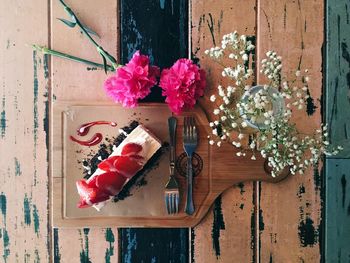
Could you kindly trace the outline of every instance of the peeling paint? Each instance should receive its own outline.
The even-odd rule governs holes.
[[[105,239],[109,244],[109,248],[106,248],[105,257],[105,261],[106,263],[110,263],[111,261],[111,256],[115,255],[114,254],[114,246],[115,238],[113,232],[111,228],[107,228],[105,234]]]
[[[127,253],[125,253],[124,258],[124,262],[127,263],[131,263],[132,255],[132,250],[136,250],[137,246],[137,244],[136,233],[131,234],[131,230],[130,228],[126,230],[127,242]]]
[[[307,89],[307,93],[308,97],[306,100],[306,112],[308,116],[310,116],[314,114],[316,110],[317,107],[316,107],[314,103],[314,99],[311,96],[309,89]]]
[[[342,52],[342,56],[344,59],[348,64],[349,71],[346,73],[346,77],[347,81],[348,89],[350,89],[350,54],[348,50],[348,47],[346,42],[342,42],[341,45]]]
[[[83,229],[84,237],[84,246],[83,243],[83,238],[81,242],[82,249],[80,253],[80,263],[91,263],[89,256],[89,240],[88,235],[90,230],[89,228],[85,228]],[[81,231],[80,232],[81,234]]]
[[[304,247],[310,246],[311,247],[318,243],[318,231],[314,226],[314,222],[311,218],[307,216],[305,220],[302,220],[299,224],[298,229],[298,233],[301,245]]]
[[[39,251],[36,249],[35,248],[34,255],[35,253],[34,263],[40,263],[40,258]]]
[[[8,256],[10,255],[10,251],[9,247],[10,243],[10,239],[8,233],[8,232],[4,227],[2,230],[3,247],[3,258],[5,262],[6,263],[7,261]]]
[[[58,231],[60,231],[56,228],[54,228],[53,231],[53,243],[54,253],[53,257],[54,263],[60,263],[61,259],[61,256],[59,248],[59,240]]]
[[[297,195],[299,198],[300,200],[305,192],[306,192],[305,187],[302,183],[300,186],[299,184],[299,188],[297,194]]]
[[[244,185],[244,183],[240,182],[240,184],[239,182],[237,186],[240,188],[240,193],[242,196],[245,192]]]
[[[37,207],[34,203],[33,208],[33,213],[34,229],[35,232],[38,236],[40,224],[39,215],[37,208]]]
[[[26,225],[30,225],[31,223],[31,208],[30,201],[27,196],[27,195],[26,193],[24,199],[23,204],[24,218],[24,222]]]
[[[2,110],[0,114],[0,130],[1,138],[4,138],[5,136],[7,124],[5,123],[7,122],[6,117],[5,104],[6,106],[5,102],[6,102],[5,96],[3,96],[2,101]]]
[[[6,197],[4,193],[1,193],[0,196],[0,209],[2,214],[4,218],[4,223],[6,223],[6,219],[7,205],[7,201]]]
[[[34,118],[33,122],[34,122],[33,130],[34,138],[34,143],[36,146],[37,140],[38,122],[38,81],[37,64],[38,64],[37,60],[36,51],[33,51],[33,80],[34,78],[33,85],[33,91],[34,95],[33,100],[33,106]]]
[[[195,237],[196,237],[194,228],[191,228],[191,232],[190,235],[191,233],[190,241],[191,243],[190,244],[191,248],[190,248],[191,253],[190,258],[190,263],[195,263]]]
[[[346,192],[346,187],[347,181],[345,177],[345,174],[343,174],[341,178],[341,182],[342,196],[342,208],[346,207],[345,206]]]
[[[15,157],[14,159],[15,167],[15,176],[20,176],[22,174],[21,167],[19,160]]]
[[[225,225],[222,210],[221,204],[222,202],[221,195],[215,200],[214,204],[213,215],[212,236],[213,247],[216,257],[219,258],[221,253],[220,248],[220,231],[225,229]]]
[[[161,10],[162,9],[166,8],[165,7],[165,0],[159,0]]]

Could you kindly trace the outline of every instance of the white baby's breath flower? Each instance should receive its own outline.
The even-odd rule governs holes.
[[[214,109],[213,113],[215,114],[213,115],[217,115],[221,112],[220,111],[219,109]]]
[[[210,98],[210,99],[211,102],[215,102],[216,98],[216,96],[215,95],[211,95]]]
[[[243,60],[246,61],[248,60],[248,55],[247,54],[243,54],[242,57]]]
[[[209,143],[210,145],[214,145],[215,141],[214,143],[214,140],[210,140]]]
[[[244,134],[240,133],[238,136],[238,140],[239,138],[240,140],[244,138]]]
[[[246,122],[244,120],[241,124],[242,127],[244,128],[248,126]]]

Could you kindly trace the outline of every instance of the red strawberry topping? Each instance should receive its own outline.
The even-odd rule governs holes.
[[[96,176],[95,176],[87,181],[83,180],[77,181],[76,183],[80,199],[78,206],[80,208],[88,207],[97,203],[108,200],[110,196],[116,195],[122,188],[127,179],[132,177],[142,168],[144,159],[142,156],[138,155],[142,150],[142,145],[135,143],[128,143],[123,148],[121,152],[121,156],[112,156],[98,164],[98,168],[106,172]]]
[[[134,143],[129,143],[127,144],[123,147],[123,148],[121,152],[121,155],[127,155],[136,154],[140,152],[141,150],[142,152],[142,146],[140,144]]]
[[[114,163],[114,165],[117,171],[122,175],[128,178],[130,178],[136,174],[142,167],[142,162],[138,159],[134,158],[130,156],[120,156]]]
[[[77,189],[81,199],[80,200],[80,204],[79,202],[78,207],[86,207],[91,205],[97,203],[108,200],[110,196],[106,193],[95,187],[90,187],[85,180],[80,180],[76,182]]]
[[[120,191],[126,180],[126,178],[116,172],[108,172],[97,176],[96,185],[100,190],[110,195],[115,195]]]
[[[113,164],[115,161],[115,160],[119,158],[119,156],[112,156],[110,157],[98,164],[98,168],[104,171],[108,172],[110,171],[115,172],[116,170]]]

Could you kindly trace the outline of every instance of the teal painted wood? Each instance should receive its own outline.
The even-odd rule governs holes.
[[[325,117],[330,126],[330,130],[331,142],[339,145],[343,145],[345,149],[336,158],[350,158],[350,69],[350,9],[350,4],[349,0],[327,0],[326,19],[326,60],[325,67],[326,101]]]
[[[323,220],[325,233],[323,250],[324,262],[350,262],[350,142],[349,138],[350,134],[350,23],[349,19],[350,13],[350,2],[347,0],[328,0],[326,3],[326,26],[325,30],[326,34],[324,73],[325,81],[325,120],[329,123],[331,140],[333,144],[341,145],[345,148],[338,156],[326,159],[325,164],[325,185],[324,192],[325,204]]]
[[[339,262],[341,263],[350,261],[350,159],[328,159],[326,162],[326,187],[325,191],[326,195],[326,217],[325,221],[327,228],[326,227],[325,257],[324,262]]]

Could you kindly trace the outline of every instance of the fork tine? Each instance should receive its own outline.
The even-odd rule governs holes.
[[[195,127],[194,118],[195,117],[191,116],[191,139],[194,139]]]
[[[165,200],[167,212],[169,214],[170,213],[169,204],[169,194],[165,194]]]
[[[193,116],[193,139],[197,141],[198,137],[196,126],[195,118]]]
[[[175,211],[176,209],[176,213],[178,213],[179,205],[179,193],[177,193],[176,196],[176,202],[175,209],[176,207]]]
[[[172,213],[174,214],[176,210],[175,197],[175,193],[172,193]]]

